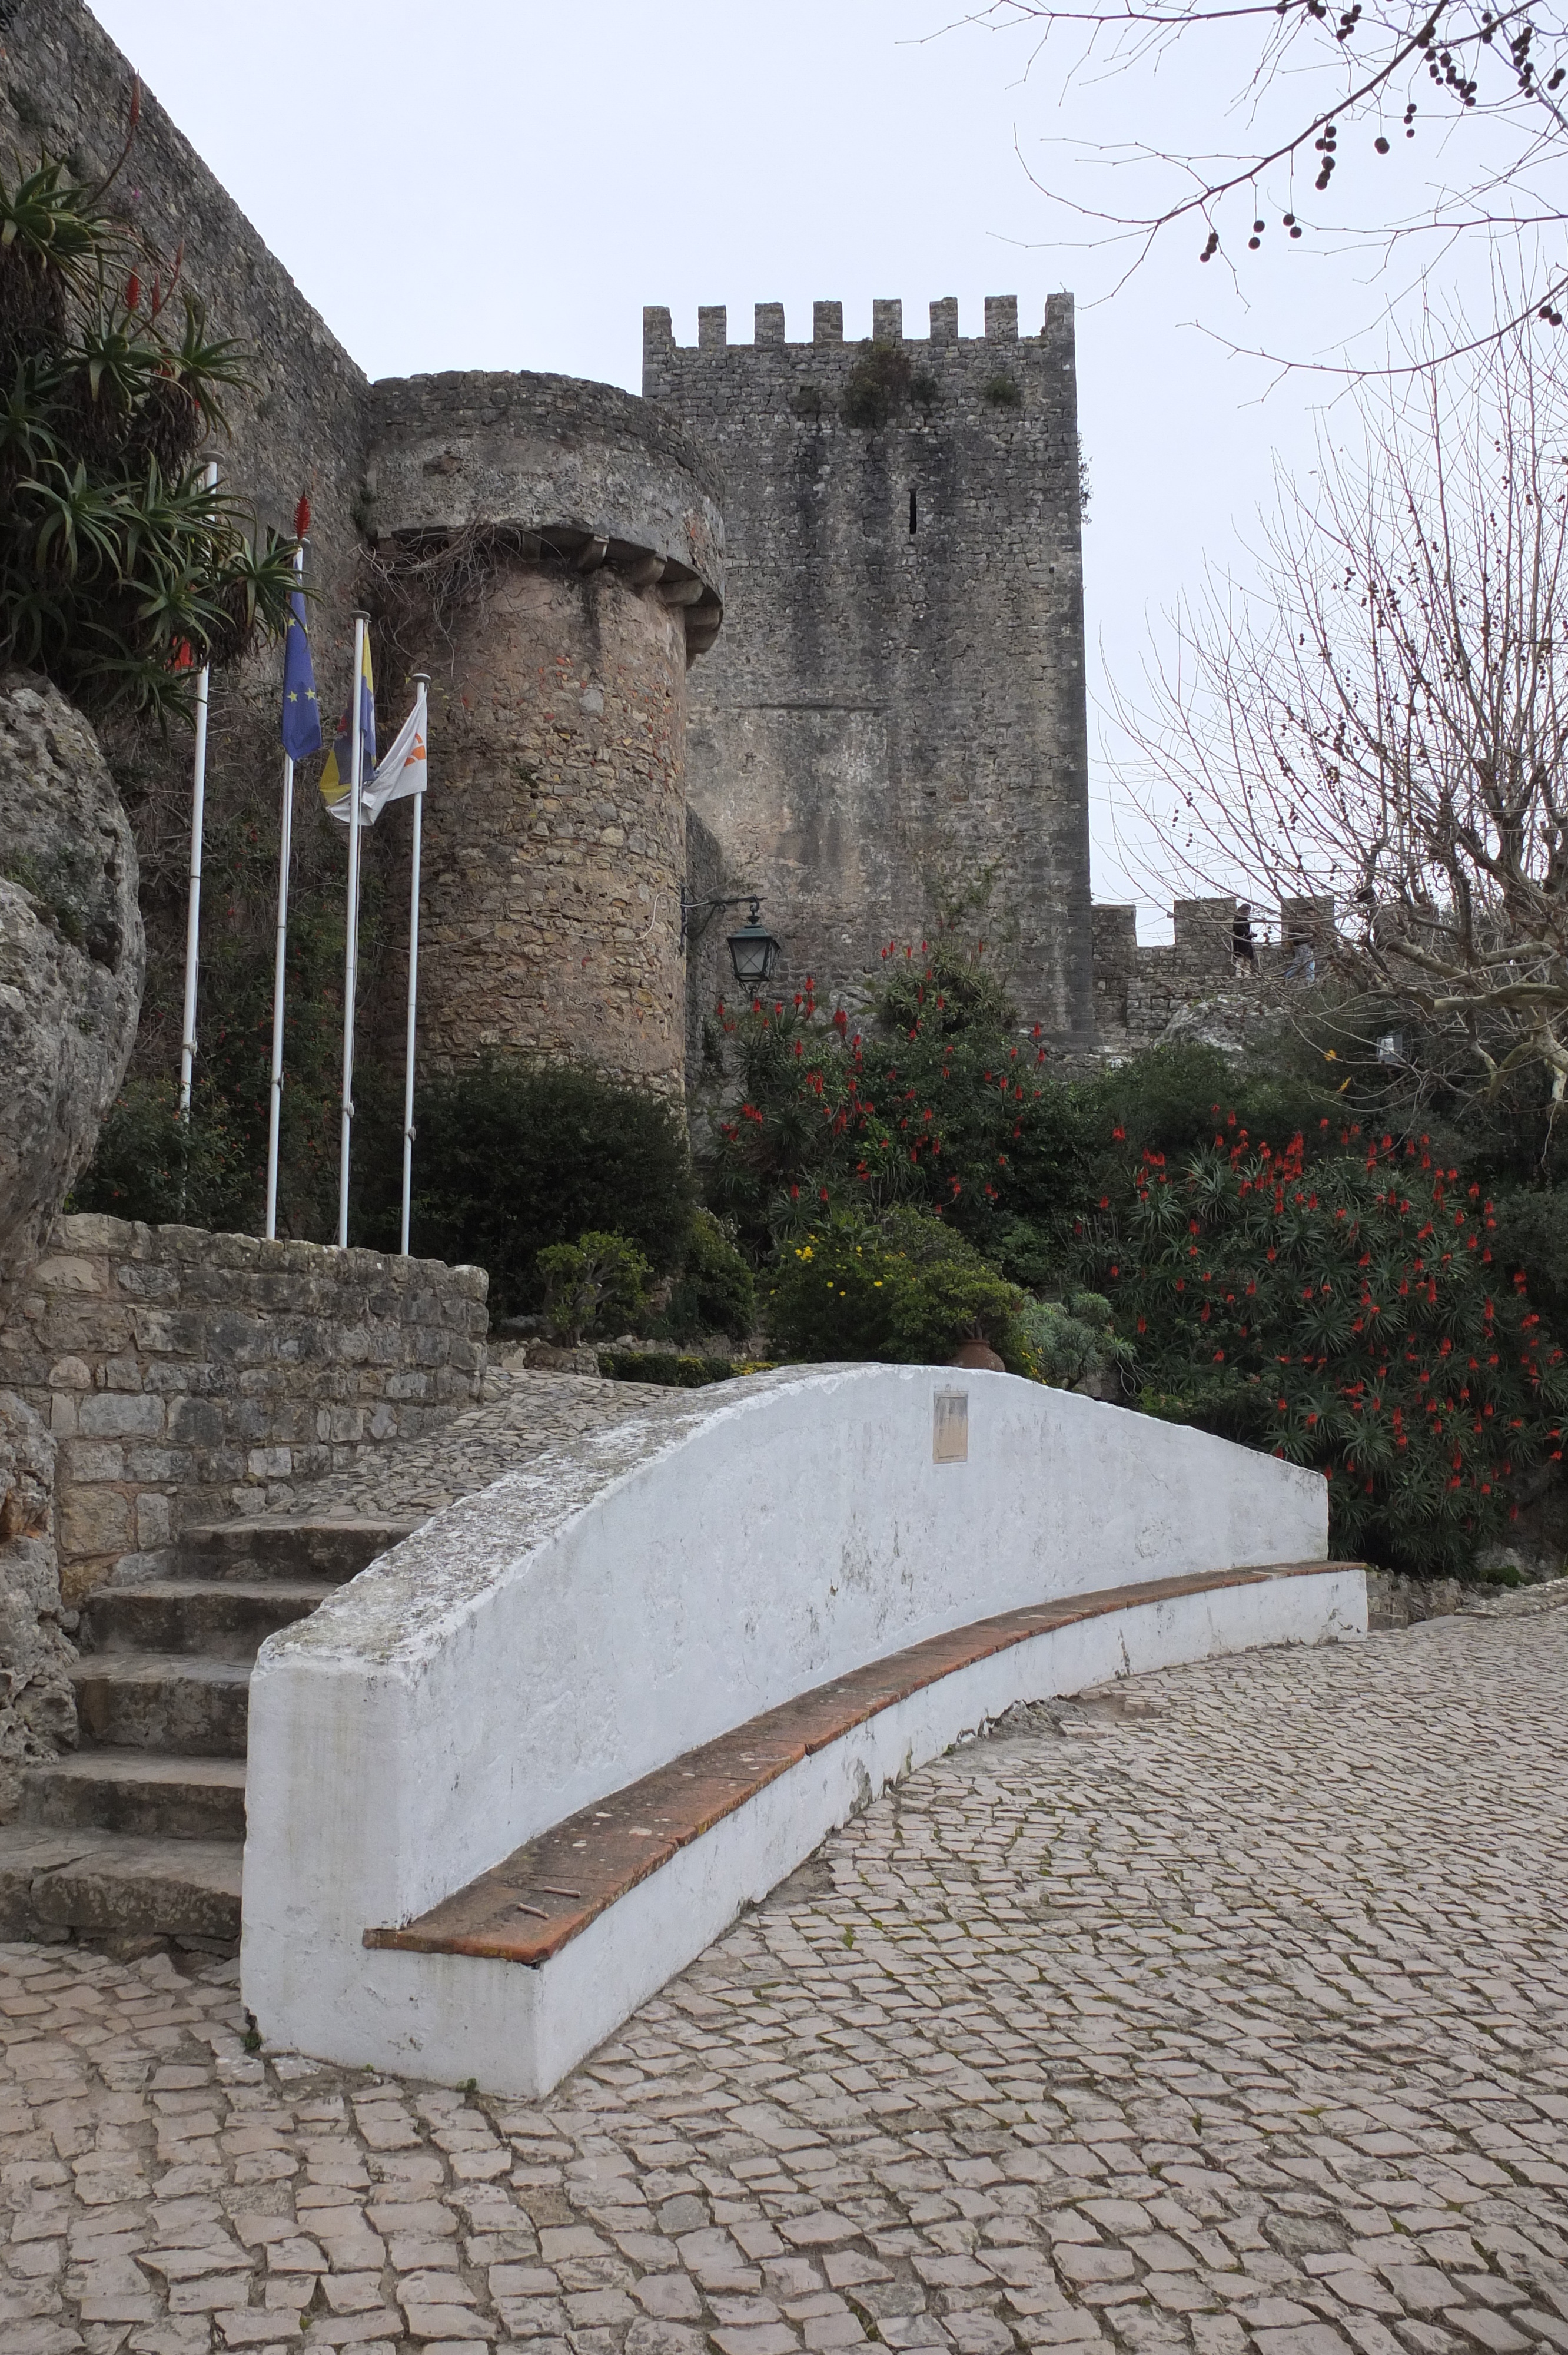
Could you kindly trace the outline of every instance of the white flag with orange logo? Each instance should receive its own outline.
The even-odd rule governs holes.
[[[421,687],[410,713],[387,752],[361,788],[360,825],[370,826],[391,801],[423,794],[427,783],[427,709],[425,689]],[[341,803],[331,806],[331,815],[349,823],[349,795],[344,793]]]

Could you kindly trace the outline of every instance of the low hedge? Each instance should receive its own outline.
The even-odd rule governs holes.
[[[598,1353],[599,1372],[609,1379],[682,1388],[698,1388],[731,1379],[741,1368],[727,1359],[667,1352],[600,1348]]]

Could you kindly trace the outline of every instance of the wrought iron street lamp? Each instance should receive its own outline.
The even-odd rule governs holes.
[[[758,987],[769,982],[781,952],[781,943],[759,922],[759,900],[752,899],[748,921],[726,937],[736,982],[744,987]]]
[[[719,911],[744,906],[750,910],[747,922],[726,936],[736,980],[742,988],[756,989],[770,981],[782,952],[782,944],[760,922],[760,896],[747,893],[734,898],[715,897],[688,904],[683,892],[683,932],[687,941],[698,940]]]

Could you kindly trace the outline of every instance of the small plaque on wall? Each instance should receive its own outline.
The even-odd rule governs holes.
[[[933,1412],[933,1461],[938,1464],[968,1462],[968,1392],[960,1391],[942,1391],[935,1393]]]

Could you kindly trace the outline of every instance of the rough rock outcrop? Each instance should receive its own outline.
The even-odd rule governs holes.
[[[128,821],[92,730],[72,705],[41,678],[14,672],[0,676],[0,1071],[4,1076],[4,1115],[0,1119],[0,1314],[11,1289],[37,1253],[72,1179],[92,1152],[101,1123],[118,1092],[133,1043],[142,996],[146,948],[137,900],[137,862]]]
[[[76,1652],[61,1627],[59,1586],[52,1515],[55,1444],[38,1417],[13,1393],[0,1390],[0,1822],[11,1821],[16,1811],[22,1768],[75,1745],[78,1736],[77,1711],[68,1668]]]
[[[27,674],[0,674],[0,1316],[41,1245],[120,1086],[135,1037],[146,960],[134,848],[129,824],[91,728],[52,686]],[[38,1416],[11,1391],[0,1391],[0,1822],[16,1814],[23,1767],[76,1743],[78,1720],[67,1668],[75,1652],[64,1631],[53,1512],[55,1444]]]
[[[1195,1044],[1212,1047],[1231,1057],[1242,1057],[1266,1047],[1281,1028],[1285,1009],[1278,998],[1270,995],[1239,990],[1213,993],[1177,1008],[1154,1043],[1160,1046]]]

